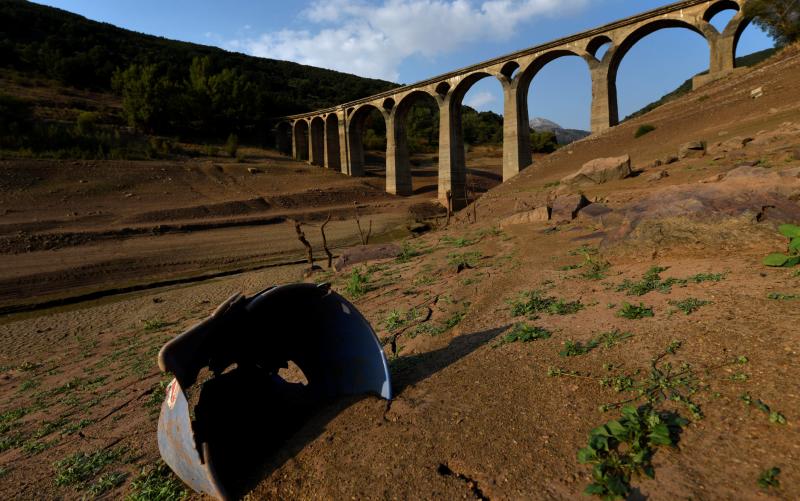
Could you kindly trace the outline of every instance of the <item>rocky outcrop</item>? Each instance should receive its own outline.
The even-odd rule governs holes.
[[[600,158],[592,160],[583,165],[579,171],[565,177],[561,180],[561,184],[568,186],[578,186],[592,184],[600,184],[615,180],[623,179],[631,175],[631,162],[629,154],[620,157],[606,158]]]
[[[500,223],[501,228],[519,224],[523,224],[539,222],[546,222],[550,220],[550,208],[545,206],[534,209],[514,214],[502,220]]]
[[[576,195],[566,195],[556,198],[552,205],[551,219],[557,222],[570,221],[575,218],[580,210],[592,203],[582,194],[578,194]]]
[[[704,156],[706,152],[706,144],[701,141],[693,141],[682,144],[679,150],[678,156],[680,159],[689,158],[698,158]]]

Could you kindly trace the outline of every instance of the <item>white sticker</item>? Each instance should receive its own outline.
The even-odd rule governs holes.
[[[176,402],[179,389],[179,386],[176,379],[173,379],[168,386],[166,392],[166,398],[167,404],[170,410],[173,409]]]

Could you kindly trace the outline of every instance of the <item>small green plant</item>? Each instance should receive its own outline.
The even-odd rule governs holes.
[[[150,319],[144,321],[144,331],[156,331],[161,329],[169,325],[168,323],[160,319]]]
[[[90,486],[88,490],[93,497],[98,497],[119,486],[124,482],[127,476],[126,474],[118,472],[102,473]]]
[[[357,298],[362,296],[368,292],[369,288],[368,286],[370,278],[370,274],[360,268],[354,268],[349,276],[345,286],[345,290],[349,297],[353,298]]]
[[[93,453],[79,452],[65,458],[54,463],[55,475],[55,484],[58,486],[77,486],[81,487],[85,486],[87,482],[96,477],[107,466],[122,458],[126,453],[126,448],[117,448],[113,449],[102,449]]]
[[[645,318],[654,316],[653,309],[644,305],[643,303],[639,303],[639,305],[635,305],[625,302],[623,302],[621,309],[616,314],[616,316],[632,320]]]
[[[726,277],[726,273],[699,273],[686,279],[688,282],[697,283],[709,282],[710,281],[714,282],[718,282],[722,280]]]
[[[448,254],[447,261],[449,265],[464,268],[474,268],[477,266],[477,262],[481,259],[482,255],[479,251],[473,251],[472,252],[458,253],[454,253]]]
[[[532,326],[523,322],[521,322],[514,325],[513,330],[504,336],[496,346],[501,346],[507,344],[518,342],[526,343],[542,339],[547,339],[551,337],[552,333],[546,329],[536,326]]]
[[[792,267],[800,264],[800,227],[792,224],[784,224],[779,226],[778,230],[781,234],[789,239],[787,254],[779,253],[773,253],[764,258],[763,264],[772,267]]]
[[[788,422],[785,417],[781,412],[772,410],[766,403],[759,399],[753,399],[747,392],[739,398],[748,406],[754,406],[766,414],[767,414],[771,423],[784,425]]]
[[[399,310],[393,310],[389,314],[384,321],[384,326],[387,331],[393,331],[397,329],[402,326],[405,322],[403,316]]]
[[[649,269],[643,276],[641,280],[637,281],[626,279],[618,286],[617,291],[621,292],[625,292],[629,295],[641,296],[653,291],[657,290],[663,293],[668,293],[671,289],[672,285],[682,282],[678,279],[671,278],[666,280],[662,280],[660,274],[668,268],[655,266]]]
[[[585,355],[598,346],[598,344],[592,340],[584,344],[570,340],[566,340],[563,345],[564,347],[559,353],[560,356],[565,357],[569,357]]]
[[[528,316],[540,313],[548,313],[552,315],[565,315],[577,313],[585,307],[579,300],[569,301],[553,297],[544,297],[542,291],[539,290],[523,291],[516,299],[507,301],[511,308],[511,313],[513,317],[524,316]]]
[[[644,124],[639,127],[634,134],[635,138],[639,138],[657,129],[656,128],[656,127],[652,125],[648,124]]]
[[[711,301],[704,300],[700,300],[696,298],[688,298],[683,300],[677,301],[671,301],[668,303],[676,307],[681,311],[688,315],[696,311],[703,306],[707,305],[712,304]]]
[[[400,253],[395,260],[399,263],[408,263],[411,259],[420,255],[419,251],[413,247],[408,241],[403,242]]]
[[[787,294],[781,293],[773,292],[767,294],[767,298],[773,300],[783,301],[800,300],[800,295]]]
[[[601,333],[596,336],[585,343],[575,342],[567,339],[564,343],[564,347],[559,354],[563,357],[581,356],[586,354],[598,347],[603,346],[606,348],[610,348],[616,345],[616,344],[633,336],[633,334],[628,332],[623,332],[616,330]]]
[[[149,469],[142,469],[139,475],[131,482],[129,494],[125,498],[126,501],[175,501],[184,499],[188,496],[188,492],[184,489],[183,485],[172,473],[164,463],[160,463],[157,467]]]
[[[606,500],[625,499],[631,494],[631,481],[635,478],[643,476],[654,478],[655,474],[652,458],[660,446],[673,446],[677,444],[682,428],[689,422],[676,414],[656,411],[648,404],[637,409],[631,406],[622,407],[620,419],[611,421],[591,431],[587,447],[579,450],[577,455],[579,463],[593,465],[592,475],[594,481],[584,490],[586,494],[598,496]]]
[[[778,477],[781,472],[780,468],[776,467],[771,467],[761,472],[757,480],[757,483],[762,489],[777,488],[781,485],[780,484]]]
[[[440,241],[450,246],[459,248],[469,246],[474,244],[477,240],[472,240],[464,237],[456,238],[448,236],[440,238]]]

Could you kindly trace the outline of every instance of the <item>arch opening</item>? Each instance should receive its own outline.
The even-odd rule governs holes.
[[[309,160],[309,126],[307,121],[303,119],[295,121],[293,134],[294,156],[294,160],[305,161]]]
[[[620,114],[626,120],[642,115],[666,102],[692,90],[692,78],[709,70],[710,50],[707,40],[700,29],[679,19],[668,19],[655,21],[637,30],[627,37],[615,51],[611,59],[608,78],[609,94],[616,104],[611,120],[611,125],[618,123]],[[665,51],[680,55],[680,62],[665,65]]]
[[[535,61],[527,73],[525,80],[525,88],[520,89],[521,95],[524,99],[527,122],[530,128],[530,148],[534,161],[537,156],[546,155],[565,145],[588,136],[591,130],[592,94],[592,82],[590,69],[585,59],[572,52],[560,51],[542,57],[540,61]],[[596,44],[604,42],[602,36],[592,41]],[[610,40],[605,42],[610,45]],[[593,47],[595,51],[599,48]]]
[[[330,169],[341,170],[341,155],[339,135],[339,121],[336,113],[330,113],[325,120],[325,153],[324,157],[325,163],[325,167]]]
[[[325,121],[319,116],[312,119],[310,133],[310,155],[309,162],[314,165],[323,166],[324,162],[325,136]]]
[[[737,3],[732,1],[730,2],[721,2],[708,9],[704,15],[704,20],[714,27],[718,33],[722,33],[726,30],[731,20],[738,14],[739,8]]]
[[[747,20],[739,26],[736,34],[734,43],[735,67],[747,67],[759,63],[774,54],[777,50],[775,41],[753,20]]]
[[[503,179],[503,145],[504,141],[503,88],[499,78],[488,78],[496,75],[480,72],[469,75],[454,89],[450,109],[450,125],[452,132],[450,136],[449,169],[440,169],[439,178],[439,200],[446,199],[446,191],[451,190],[453,207],[457,209],[473,202],[489,189],[501,183]]]
[[[350,176],[374,176],[383,177],[385,173],[386,145],[386,121],[384,116],[378,108],[371,104],[364,104],[353,110],[348,125],[348,139],[350,150]]]
[[[599,61],[603,60],[608,51],[611,47],[613,43],[609,37],[604,35],[600,35],[589,42],[586,49],[589,54]]]
[[[414,91],[407,95],[398,103],[394,116],[395,152],[394,179],[390,179],[391,173],[387,172],[387,191],[399,194],[415,194],[437,192],[437,154],[439,142],[439,107],[434,97],[425,91]]]
[[[513,80],[517,75],[519,71],[520,67],[519,63],[515,61],[510,61],[503,65],[501,70],[501,74],[504,75],[509,82]]]

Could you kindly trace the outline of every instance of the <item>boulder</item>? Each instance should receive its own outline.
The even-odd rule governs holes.
[[[578,194],[576,195],[569,195],[556,198],[553,204],[551,212],[551,219],[558,222],[563,221],[569,221],[575,218],[582,209],[592,203],[582,194]]]
[[[753,137],[747,137],[737,136],[722,142],[718,142],[708,148],[708,154],[717,155],[734,151],[740,150],[746,147],[748,143],[753,141]]]
[[[584,164],[579,171],[563,178],[561,184],[574,186],[588,184],[601,184],[610,181],[627,178],[631,173],[631,162],[629,154],[620,157],[604,158],[600,158],[592,160]]]
[[[669,176],[668,172],[666,170],[662,170],[660,171],[652,174],[646,179],[650,182],[653,182],[658,181],[665,178]]]
[[[395,244],[373,244],[371,245],[351,247],[343,250],[338,258],[333,264],[335,271],[340,272],[354,265],[374,260],[394,258],[400,254],[401,248]]]
[[[648,167],[653,168],[657,168],[663,165],[663,161],[661,159],[657,159],[650,163]]]
[[[612,220],[616,222],[617,218],[616,218],[613,210],[602,204],[598,203],[593,203],[579,210],[576,220],[589,222],[596,225],[603,226],[608,222]]]
[[[680,148],[678,155],[680,159],[687,158],[696,158],[704,156],[706,152],[706,146],[704,142],[698,141],[692,141],[683,144]]]
[[[513,225],[549,221],[550,217],[550,207],[544,206],[535,209],[514,214],[502,220],[500,223],[501,228]]]
[[[663,165],[667,165],[678,162],[679,160],[678,156],[672,155],[667,155],[663,160]]]

